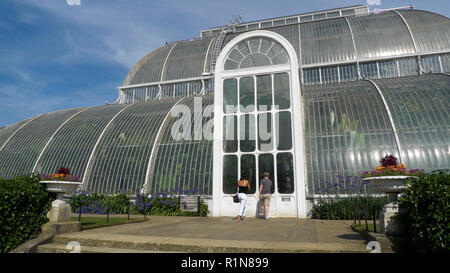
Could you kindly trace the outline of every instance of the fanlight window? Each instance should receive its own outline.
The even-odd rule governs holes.
[[[267,38],[255,37],[257,38],[251,38],[240,42],[231,50],[226,59],[224,66],[224,70],[231,70],[255,67],[269,66],[272,65],[287,64],[289,61],[287,52],[284,49],[278,42]]]

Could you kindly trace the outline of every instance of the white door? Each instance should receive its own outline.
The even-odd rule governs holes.
[[[301,135],[301,126],[299,90],[298,71],[290,61],[293,57],[277,39],[282,38],[273,33],[268,35],[266,31],[258,31],[252,34],[247,33],[229,43],[219,57],[217,65],[221,67],[216,69],[215,87],[215,119],[213,207],[213,216],[232,216],[237,214],[238,204],[232,203],[232,195],[236,192],[237,182],[240,178],[246,178],[251,184],[247,205],[247,215],[251,216],[255,215],[259,198],[259,184],[264,172],[268,172],[273,183],[269,214],[270,217],[302,217],[304,208],[304,177]],[[261,32],[266,35],[257,35]]]

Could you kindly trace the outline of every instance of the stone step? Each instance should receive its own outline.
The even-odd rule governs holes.
[[[79,233],[60,234],[54,237],[53,244],[63,245],[65,247],[68,243],[73,241],[79,243],[82,247],[89,247],[104,248],[113,250],[118,249],[130,249],[140,251],[181,252],[206,253],[308,253],[368,253],[369,251],[365,249],[365,246],[359,243],[331,243],[291,242],[263,241],[225,240],[198,239],[171,237],[146,236],[115,234],[95,233]]]
[[[146,250],[136,249],[114,248],[107,247],[85,246],[80,246],[79,253],[175,253],[177,252],[159,251]],[[46,244],[38,246],[37,253],[70,253],[74,250],[67,249],[67,244],[49,243],[51,244]]]

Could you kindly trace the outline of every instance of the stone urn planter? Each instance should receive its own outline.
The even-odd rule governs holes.
[[[404,192],[407,186],[405,183],[410,179],[415,179],[418,177],[412,176],[379,176],[375,177],[368,177],[363,179],[363,181],[370,181],[372,186],[372,191],[380,193],[386,193],[389,198],[389,203],[384,206],[381,213],[379,217],[380,223],[380,232],[388,234],[397,234],[401,233],[401,226],[399,222],[393,217],[399,214],[398,198],[401,193]]]
[[[57,199],[52,202],[52,206],[51,210],[47,214],[48,219],[49,217],[50,222],[62,222],[71,220],[71,208],[69,204],[63,200],[64,194],[71,194],[83,183],[81,182],[57,181],[41,181],[40,184],[44,184],[46,186],[46,190],[53,193],[57,193]]]

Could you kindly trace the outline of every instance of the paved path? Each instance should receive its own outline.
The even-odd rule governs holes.
[[[68,234],[63,234],[65,240],[100,240],[109,241],[111,245],[118,244],[125,248],[136,245],[136,248],[144,248],[145,244],[165,243],[170,244],[187,245],[187,248],[167,248],[167,250],[202,252],[239,252],[239,248],[244,252],[361,252],[366,252],[365,241],[361,235],[351,230],[351,221],[312,220],[308,219],[276,219],[264,220],[250,217],[246,222],[238,222],[231,218],[201,217],[177,217],[149,216],[150,220],[145,222],[99,228]],[[126,242],[134,242],[134,244],[126,244]]]

